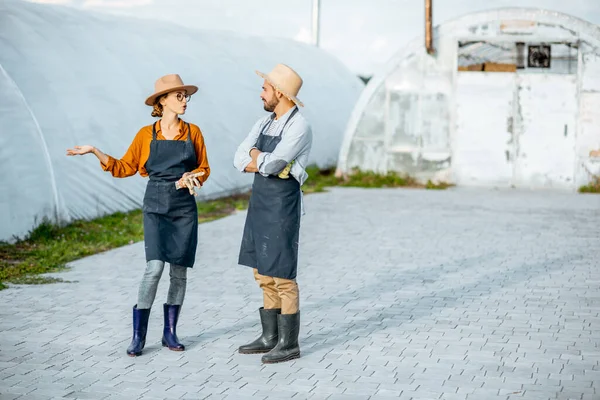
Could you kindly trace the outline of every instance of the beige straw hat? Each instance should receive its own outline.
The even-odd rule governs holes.
[[[305,105],[296,97],[302,85],[303,81],[299,75],[290,67],[284,64],[277,64],[269,74],[265,74],[259,71],[255,71],[257,74],[268,82],[277,90],[297,105],[302,107]]]
[[[146,99],[145,104],[149,106],[153,106],[156,99],[162,95],[175,91],[181,90],[185,91],[187,95],[192,95],[198,91],[198,87],[193,85],[184,85],[182,80],[178,74],[169,74],[171,75],[166,75],[158,79],[155,83],[155,90],[153,94]]]

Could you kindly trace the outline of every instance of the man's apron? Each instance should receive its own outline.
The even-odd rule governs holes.
[[[176,190],[175,183],[186,172],[191,172],[197,165],[197,157],[191,137],[190,125],[186,123],[188,135],[187,140],[156,140],[156,122],[153,126],[152,138],[149,157],[144,167],[150,176],[146,189],[143,204],[144,238],[145,244],[146,260],[161,260],[178,266],[193,267],[197,245],[198,223],[197,209],[195,199],[187,189]]]
[[[239,264],[258,269],[259,274],[267,276],[288,279],[295,279],[297,272],[298,249],[301,205],[301,192],[299,182],[290,175],[289,179],[282,179],[275,175],[263,176],[259,173],[255,173],[238,261]],[[271,122],[264,126],[257,140],[256,148],[262,152],[272,152],[280,141],[286,125],[294,116],[298,110],[296,108],[286,122],[278,136],[265,135],[266,130]]]

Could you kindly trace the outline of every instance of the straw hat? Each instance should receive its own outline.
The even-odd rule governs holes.
[[[174,91],[183,90],[190,96],[197,92],[198,87],[193,85],[184,85],[182,80],[178,74],[169,74],[171,75],[166,75],[158,79],[155,83],[155,90],[153,94],[146,99],[145,104],[149,106],[153,106],[156,99],[162,95],[166,94]]]
[[[291,68],[284,64],[277,64],[269,74],[265,74],[259,71],[255,71],[257,74],[268,82],[277,90],[297,105],[303,107],[303,103],[296,97],[303,83],[303,81],[299,75]]]

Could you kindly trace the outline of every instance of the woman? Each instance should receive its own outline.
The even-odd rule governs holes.
[[[148,97],[145,104],[153,107],[152,116],[162,118],[154,124],[141,128],[124,156],[118,160],[89,145],[75,147],[66,151],[69,156],[92,153],[100,160],[102,169],[119,178],[131,176],[137,172],[149,178],[143,202],[145,252],[147,264],[139,289],[137,304],[133,308],[133,337],[126,353],[131,356],[140,356],[144,347],[150,311],[166,261],[170,264],[170,284],[167,301],[163,306],[164,314],[164,327],[162,345],[174,351],[184,351],[184,346],[179,341],[176,334],[176,326],[185,294],[187,268],[193,267],[196,251],[198,222],[194,188],[202,186],[209,176],[210,172],[202,133],[196,125],[183,122],[178,116],[184,114],[191,96],[199,89],[195,86],[184,85],[180,77],[174,74],[162,77],[155,83],[155,93]]]

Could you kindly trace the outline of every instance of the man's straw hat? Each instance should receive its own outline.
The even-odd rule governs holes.
[[[303,83],[303,81],[299,75],[291,68],[284,64],[277,64],[269,74],[265,74],[259,71],[255,71],[258,75],[264,79],[285,96],[299,106],[304,107],[303,103],[296,97]]]

